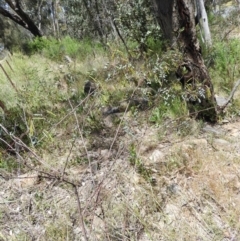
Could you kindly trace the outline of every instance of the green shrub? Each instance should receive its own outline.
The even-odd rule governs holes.
[[[162,97],[158,106],[153,109],[150,118],[150,122],[151,122],[157,125],[160,125],[164,120],[169,119],[175,119],[187,116],[188,111],[187,108],[185,101],[180,97],[182,96],[178,96],[177,93],[171,92],[167,89],[163,89],[161,92],[161,97]]]
[[[229,91],[232,89],[234,83],[240,76],[240,54],[239,56],[240,48],[240,41],[237,39],[231,39],[226,42],[216,42],[213,47],[213,50],[211,54],[212,57],[214,62],[214,66],[210,69],[211,78],[212,76],[214,83],[215,84],[219,87],[224,90]]]
[[[41,51],[45,48],[46,48],[49,43],[49,40],[46,38],[44,38],[36,37],[33,41],[29,42],[29,49],[32,54],[36,52],[40,52]]]
[[[149,36],[146,41],[146,43],[148,47],[149,51],[155,54],[157,54],[155,53],[161,54],[164,47],[164,41],[160,39],[156,39],[155,37],[151,36]]]

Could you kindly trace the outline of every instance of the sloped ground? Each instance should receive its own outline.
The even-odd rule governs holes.
[[[174,129],[169,121],[159,127],[150,126],[132,120],[126,115],[123,119],[122,126],[116,132],[106,131],[105,135],[96,136],[93,142],[89,143],[84,139],[70,139],[60,135],[61,144],[50,152],[41,154],[41,164],[34,166],[33,170],[18,176],[10,176],[3,172],[0,176],[0,240],[137,240],[142,241],[153,240],[176,241],[185,240],[230,240],[240,240],[240,170],[240,119],[223,125],[209,126],[201,126],[193,120],[188,120],[185,124],[190,132],[189,135],[181,136],[178,128]],[[23,159],[19,158],[19,162],[25,161],[29,166],[38,159],[30,151]],[[77,163],[82,156],[86,157],[86,163]],[[77,184],[79,200],[72,184]],[[106,116],[108,123],[112,121],[111,117]],[[64,176],[60,175],[65,169]]]
[[[38,149],[29,149],[25,152],[17,152],[18,155],[9,160],[18,162],[16,172],[8,173],[4,168],[0,169],[0,240],[8,241],[37,240],[41,241],[56,240],[87,240],[91,241],[106,240],[137,240],[141,241],[156,240],[170,241],[193,240],[203,241],[216,240],[235,241],[240,240],[240,200],[239,196],[240,190],[239,170],[240,164],[240,119],[236,119],[222,125],[209,126],[190,119],[166,121],[157,127],[147,123],[150,115],[147,110],[135,115],[129,112],[115,114],[104,117],[101,124],[95,119],[95,123],[102,125],[99,131],[90,135],[80,123],[85,113],[98,104],[90,102],[86,103],[84,111],[79,113],[67,106],[68,113],[61,113],[62,106],[69,91],[77,91],[67,89],[72,86],[64,80],[65,70],[59,73],[59,66],[50,62],[47,69],[37,69],[37,59],[41,59],[41,66],[45,60],[34,55],[30,67],[24,73],[24,78],[32,85],[32,78],[36,82],[40,79],[47,88],[53,87],[61,93],[60,103],[57,109],[64,117],[60,119],[51,119],[51,108],[46,119],[53,127],[45,133],[51,141],[46,142],[44,146]],[[18,56],[16,65],[17,72],[21,72],[21,60]],[[9,104],[14,99],[15,93],[9,96]],[[9,89],[3,90],[2,96],[12,87],[6,84]],[[40,98],[39,102],[44,101],[48,104],[49,100]],[[31,78],[36,68],[38,75]],[[34,90],[36,94],[39,89],[38,85]],[[14,76],[15,83],[18,83],[18,78]],[[49,72],[47,80],[44,72]],[[102,64],[99,59],[98,64]],[[85,69],[85,65],[80,68]]]

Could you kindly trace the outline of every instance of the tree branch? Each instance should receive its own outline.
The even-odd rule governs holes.
[[[9,0],[5,0],[5,1],[9,6],[16,14],[10,12],[6,10],[2,7],[0,7],[0,14],[2,14],[4,16],[9,18],[21,26],[28,30],[35,36],[42,37],[43,35],[42,33],[35,24],[29,16],[23,10],[21,6],[21,2],[20,0],[16,0],[15,3],[13,1]]]
[[[218,106],[218,109],[222,112],[227,106],[233,98],[235,93],[237,89],[240,84],[240,79],[239,79],[234,86],[228,98],[225,103],[221,106]]]
[[[25,28],[27,28],[27,25],[26,24],[19,16],[9,12],[3,8],[1,6],[0,9],[0,14],[8,18],[9,18],[18,24]]]

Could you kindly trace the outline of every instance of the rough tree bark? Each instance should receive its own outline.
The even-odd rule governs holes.
[[[171,44],[176,42],[178,47],[183,53],[184,60],[177,70],[176,73],[181,81],[185,91],[185,98],[188,104],[189,110],[191,115],[209,121],[215,122],[217,118],[217,113],[216,102],[214,96],[213,86],[202,56],[196,32],[194,1],[190,0],[169,0],[171,1],[154,0],[157,12],[157,18],[164,35]]]
[[[172,17],[174,0],[160,1],[162,0],[154,0],[153,2],[154,4],[155,12],[157,20],[163,32],[165,39],[172,42],[174,37],[173,32],[173,21]]]
[[[21,26],[28,30],[35,36],[42,37],[43,35],[42,33],[36,25],[32,20],[26,13],[22,8],[21,1],[19,0],[11,1],[13,0],[5,0],[5,1],[9,6],[12,10],[13,11],[9,11],[4,8],[5,7],[0,7],[0,14],[8,18],[9,18]]]

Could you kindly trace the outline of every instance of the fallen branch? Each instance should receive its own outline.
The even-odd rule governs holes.
[[[222,112],[227,106],[231,101],[232,100],[237,89],[240,84],[240,79],[239,79],[234,86],[228,98],[224,104],[220,106],[217,107],[218,111]]]
[[[88,239],[85,226],[84,223],[83,215],[82,214],[82,210],[81,206],[80,199],[77,188],[76,184],[74,187],[76,198],[77,196],[77,201],[79,213],[81,226],[83,234],[84,240],[87,241],[88,241]]]

